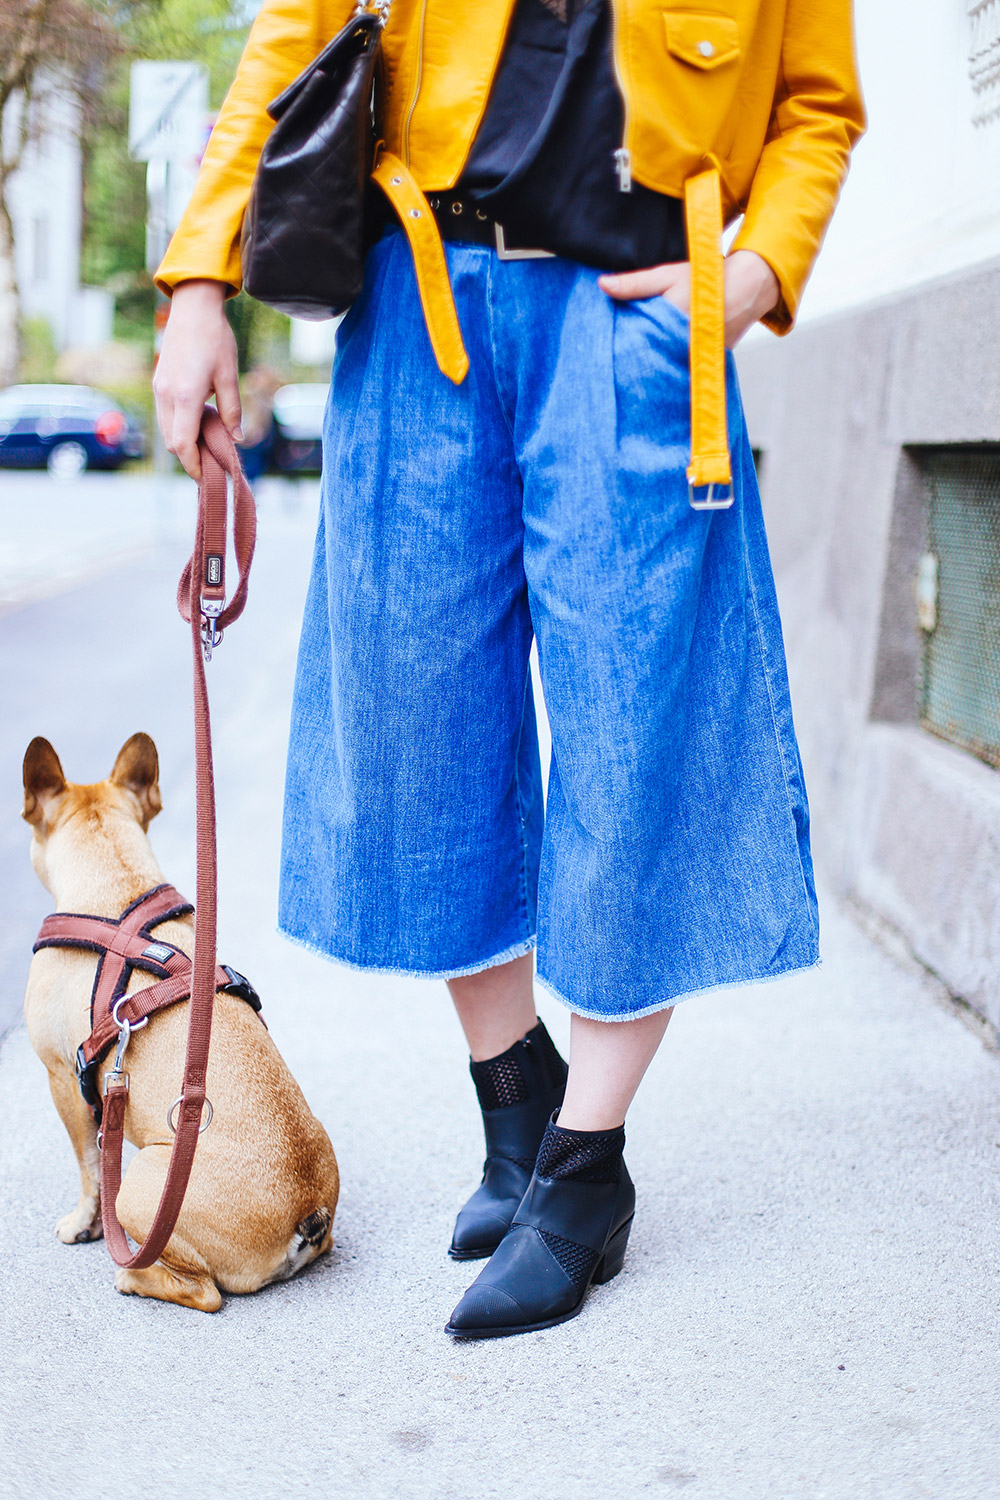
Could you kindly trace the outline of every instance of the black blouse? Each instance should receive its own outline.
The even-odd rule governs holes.
[[[519,0],[482,122],[456,191],[471,197],[506,227],[509,243],[544,249],[606,270],[627,270],[687,258],[682,202],[631,182],[628,160],[623,150],[624,107],[614,68],[609,0],[569,0],[570,13],[565,22],[540,0]]]

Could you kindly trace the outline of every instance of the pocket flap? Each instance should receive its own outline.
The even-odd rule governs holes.
[[[732,17],[692,11],[664,13],[668,51],[686,63],[705,70],[714,68],[738,58],[740,53],[738,25]]]

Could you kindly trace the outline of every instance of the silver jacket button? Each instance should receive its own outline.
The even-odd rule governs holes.
[[[703,57],[708,58],[712,57],[715,52],[715,47],[709,40],[703,40],[698,45],[698,50]]]

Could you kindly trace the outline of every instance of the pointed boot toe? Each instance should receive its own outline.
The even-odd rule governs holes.
[[[520,1323],[524,1317],[523,1311],[515,1299],[502,1289],[488,1285],[480,1285],[477,1281],[467,1291],[454,1311],[446,1328],[447,1332],[458,1337],[488,1337],[492,1333],[499,1335],[507,1331],[510,1325]]]

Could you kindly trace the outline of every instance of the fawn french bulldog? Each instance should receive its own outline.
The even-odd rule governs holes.
[[[161,1258],[147,1269],[117,1270],[116,1289],[213,1312],[221,1306],[221,1292],[246,1293],[291,1276],[329,1248],[339,1189],[338,1166],[329,1138],[312,1113],[264,1025],[243,998],[220,992],[216,997],[206,1090],[214,1108],[211,1126],[201,1136],[180,1218]],[[31,862],[59,911],[113,918],[163,880],[147,836],[148,824],[161,808],[156,747],[147,734],[136,734],[122,747],[109,778],[90,786],[68,783],[53,747],[42,737],[31,742],[24,758],[24,817],[32,829]],[[98,1126],[75,1078],[77,1049],[91,1031],[90,1006],[98,955],[81,949],[45,946],[33,956],[24,1009],[31,1043],[48,1071],[52,1099],[73,1143],[82,1179],[79,1203],[56,1224],[56,1234],[67,1245],[101,1237]],[[127,1061],[131,1084],[125,1123],[125,1136],[138,1147],[125,1172],[117,1204],[118,1218],[134,1240],[144,1240],[160,1197],[172,1143],[166,1117],[183,1073],[188,1005],[182,1001],[154,1014],[130,1039]],[[193,949],[194,917],[182,916],[155,926],[155,937],[190,954]],[[127,993],[152,981],[148,973],[133,969]],[[113,1049],[98,1069],[98,1090],[112,1061]]]

